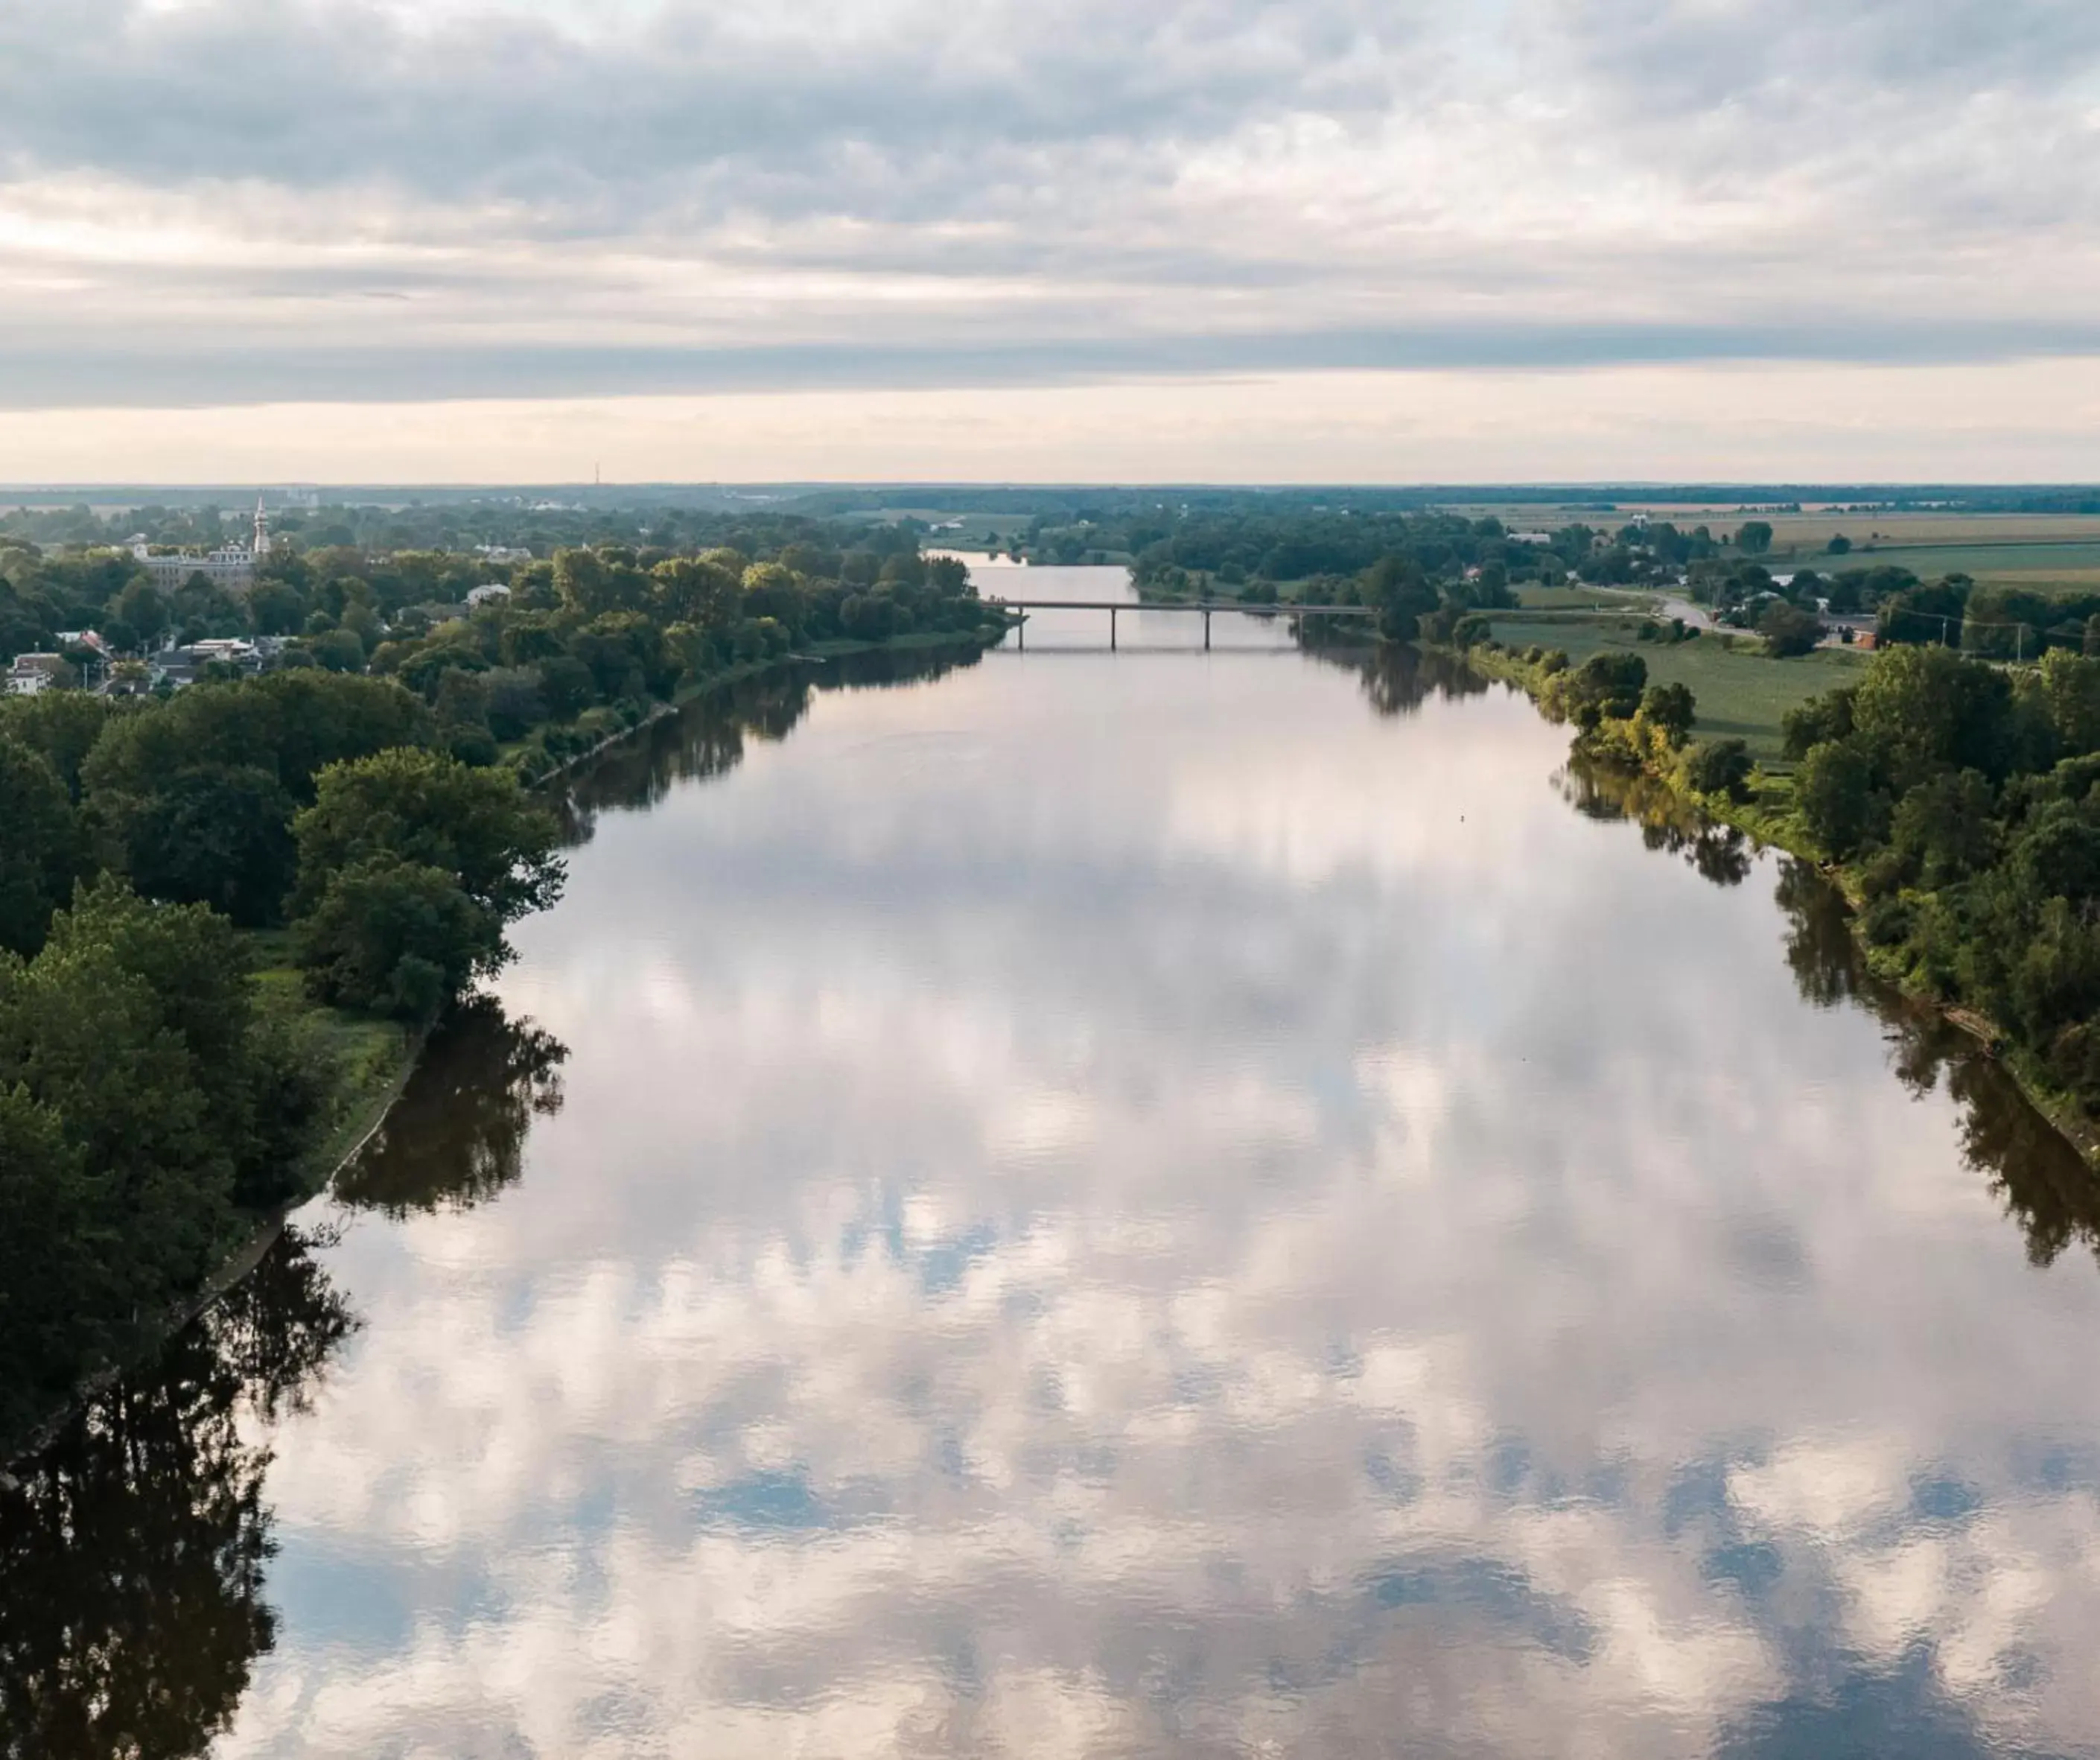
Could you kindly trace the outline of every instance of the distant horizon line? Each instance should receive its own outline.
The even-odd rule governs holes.
[[[64,480],[0,483],[0,501],[33,496],[169,493],[337,493],[386,491],[416,494],[574,494],[597,497],[640,492],[924,493],[932,492],[1243,492],[1302,497],[1326,492],[1514,496],[1528,491],[1558,497],[1620,498],[1664,495],[1690,499],[1726,496],[1772,499],[1856,499],[1873,494],[2100,494],[2100,480],[1890,479],[1877,481],[1723,479],[1567,481],[1546,479],[1454,482],[1360,479],[1321,483],[1221,479],[639,479],[630,481],[556,480],[210,479],[183,481],[133,479],[107,481]]]

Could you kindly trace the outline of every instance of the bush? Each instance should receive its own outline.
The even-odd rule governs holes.
[[[1724,796],[1734,800],[1744,799],[1753,767],[1745,740],[1732,737],[1704,742],[1692,749],[1687,760],[1686,774],[1688,784],[1701,793]]]

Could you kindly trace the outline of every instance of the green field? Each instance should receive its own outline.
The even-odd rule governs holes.
[[[1854,567],[1891,565],[1905,568],[1929,582],[1951,573],[1967,574],[1979,581],[2040,590],[2100,591],[2100,541],[2055,541],[1994,544],[1901,545],[1882,544],[1842,557],[1804,554],[1785,560],[1782,567],[1811,567],[1827,575]]]
[[[1528,583],[1515,589],[1520,607],[1528,611],[1589,611],[1601,607],[1647,609],[1656,602],[1654,594],[1587,585],[1548,587]]]
[[[1576,664],[1599,651],[1621,650],[1639,654],[1647,664],[1651,683],[1683,682],[1692,690],[1697,706],[1696,733],[1702,739],[1740,737],[1759,762],[1775,768],[1783,765],[1780,720],[1785,712],[1808,699],[1855,679],[1867,656],[1842,650],[1824,649],[1798,659],[1779,660],[1765,658],[1746,640],[1732,651],[1712,635],[1674,645],[1638,641],[1634,622],[1623,618],[1532,620],[1512,613],[1494,618],[1493,633],[1507,646],[1521,650],[1531,645],[1564,650]]]

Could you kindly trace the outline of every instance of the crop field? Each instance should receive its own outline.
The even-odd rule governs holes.
[[[1843,650],[1824,648],[1798,659],[1769,659],[1745,645],[1732,651],[1712,635],[1674,645],[1637,641],[1633,620],[1618,617],[1546,620],[1505,613],[1494,615],[1494,634],[1507,646],[1520,649],[1533,645],[1564,650],[1576,664],[1593,653],[1614,649],[1637,653],[1647,664],[1651,683],[1682,682],[1692,690],[1697,707],[1697,738],[1742,737],[1754,757],[1769,768],[1782,767],[1780,720],[1785,712],[1803,701],[1855,679],[1867,657]]]
[[[1887,564],[1904,567],[1928,581],[1951,573],[1965,573],[1978,580],[2042,590],[2100,591],[2100,536],[2086,540],[1989,544],[1877,545],[1870,550],[1856,549],[1844,558],[1807,554],[1789,559],[1793,566],[1811,566],[1826,573],[1849,567]]]

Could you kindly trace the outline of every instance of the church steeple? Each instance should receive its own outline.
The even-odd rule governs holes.
[[[254,554],[258,561],[270,554],[271,542],[262,494],[258,492],[254,525]]]

